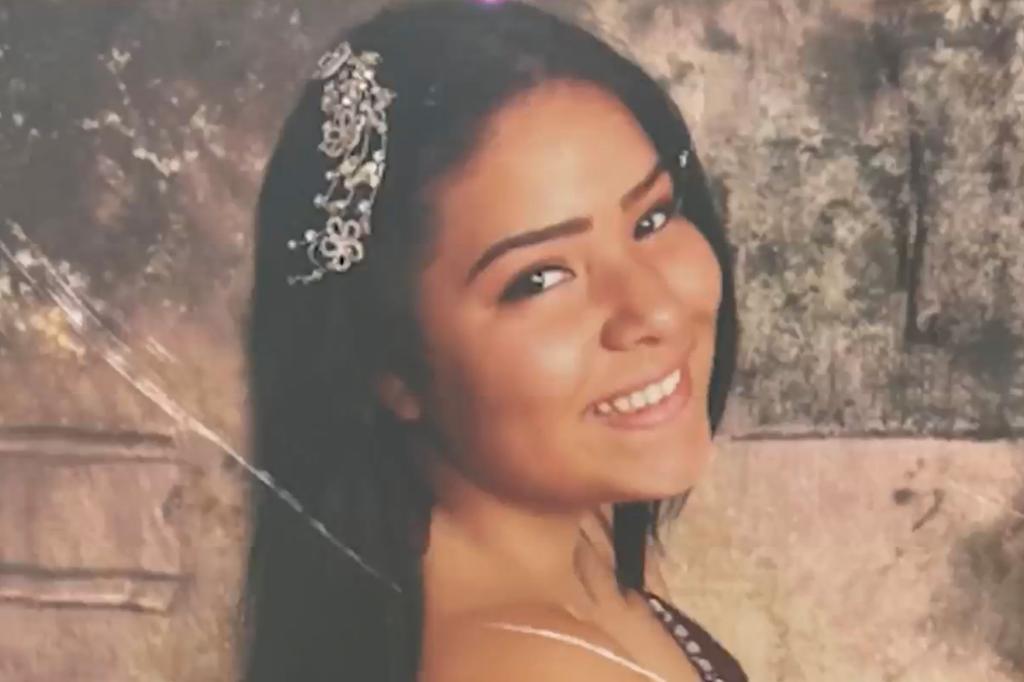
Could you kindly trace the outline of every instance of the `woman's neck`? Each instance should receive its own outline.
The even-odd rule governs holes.
[[[576,558],[580,543],[586,541],[580,530],[583,519],[594,511],[585,509],[540,512],[481,493],[439,500],[432,515],[430,543],[424,561],[424,579],[443,592],[443,610],[461,610],[532,601],[565,604],[587,599],[589,595],[576,570]]]

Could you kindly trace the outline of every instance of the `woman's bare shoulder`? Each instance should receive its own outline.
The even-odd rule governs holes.
[[[520,682],[524,680],[543,682],[637,682],[651,679],[636,671],[628,655],[599,627],[579,621],[553,608],[524,606],[498,609],[464,616],[435,625],[425,641],[419,682]]]

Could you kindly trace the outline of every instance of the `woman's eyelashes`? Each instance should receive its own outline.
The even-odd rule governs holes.
[[[634,229],[634,234],[641,239],[663,228],[674,217],[681,214],[681,201],[673,198],[666,198],[645,214],[637,223]]]
[[[570,269],[559,265],[549,264],[530,268],[517,275],[503,291],[500,297],[500,302],[509,303],[532,297],[575,276]],[[638,239],[643,239],[665,227],[674,217],[681,214],[681,201],[674,198],[666,198],[644,214],[634,226],[634,236]]]
[[[567,278],[574,276],[569,269],[561,266],[549,265],[531,269],[517,276],[505,289],[500,298],[502,303],[512,302],[533,296],[559,283],[562,279],[557,276],[550,276],[560,274]]]

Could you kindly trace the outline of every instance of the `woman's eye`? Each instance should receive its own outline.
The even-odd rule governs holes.
[[[563,267],[547,266],[530,271],[516,278],[504,291],[501,296],[501,302],[513,301],[533,296],[557,284],[563,280],[572,277],[570,272]]]
[[[654,208],[646,214],[637,222],[635,233],[638,238],[643,238],[650,234],[663,228],[678,211],[677,206],[675,202],[668,202]]]

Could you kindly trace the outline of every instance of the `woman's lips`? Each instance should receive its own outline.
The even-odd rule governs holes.
[[[655,404],[643,407],[632,412],[624,413],[616,411],[601,414],[594,406],[587,410],[590,416],[597,419],[614,428],[629,429],[647,429],[662,425],[677,416],[689,402],[692,395],[692,380],[688,365],[681,367],[680,379],[673,392]]]

